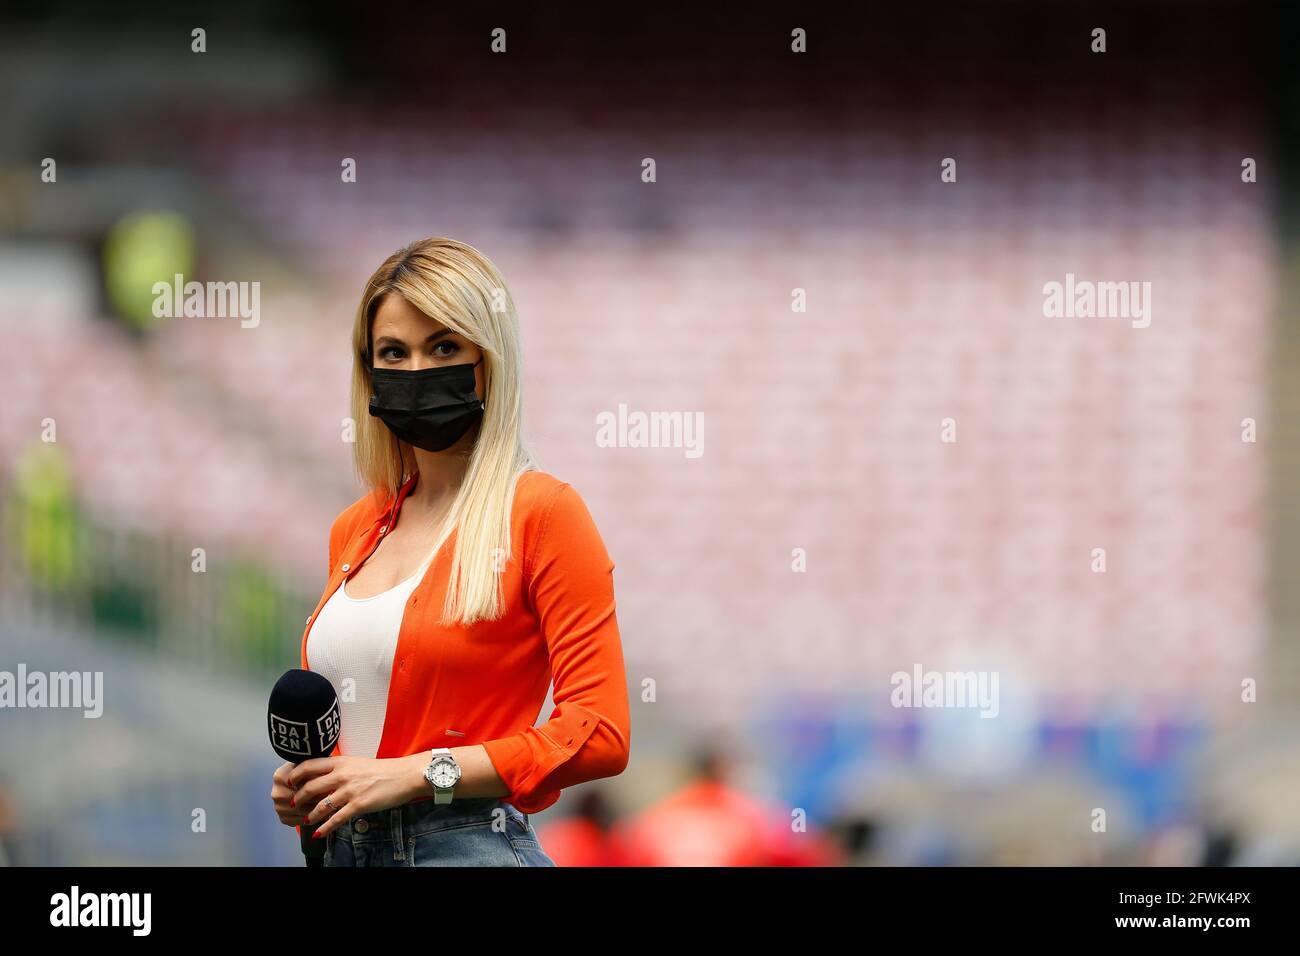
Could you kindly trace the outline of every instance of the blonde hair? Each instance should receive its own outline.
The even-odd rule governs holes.
[[[353,329],[352,417],[356,424],[355,463],[359,476],[382,506],[418,468],[408,444],[398,440],[381,420],[369,414],[372,322],[381,297],[395,293],[431,318],[466,337],[484,352],[485,410],[462,483],[436,539],[439,549],[454,529],[458,531],[441,623],[470,625],[479,620],[499,617],[504,611],[498,555],[511,555],[511,516],[516,480],[522,472],[539,468],[522,435],[521,353],[516,309],[503,278],[491,261],[471,246],[453,239],[436,237],[415,241],[391,255],[366,282]]]

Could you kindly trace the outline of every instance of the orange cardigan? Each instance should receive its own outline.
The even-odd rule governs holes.
[[[500,619],[444,628],[439,624],[457,532],[453,530],[407,603],[397,641],[378,758],[400,757],[431,749],[481,744],[510,792],[502,798],[528,814],[553,806],[564,787],[622,773],[629,759],[630,717],[622,648],[616,620],[612,573],[614,566],[584,501],[573,487],[542,471],[527,471],[517,480],[511,520],[512,552],[501,577],[505,611]],[[419,478],[414,474],[382,507],[371,494],[359,499],[338,516],[330,531],[328,584],[302,635],[301,666],[307,670],[306,645],[312,624],[331,594],[363,564],[399,519],[401,505]],[[552,680],[554,708],[547,723],[534,727]]]

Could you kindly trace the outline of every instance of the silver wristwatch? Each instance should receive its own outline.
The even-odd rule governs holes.
[[[461,777],[462,769],[451,753],[450,749],[443,748],[431,750],[431,761],[423,774],[435,792],[434,802],[438,805],[452,803],[454,787]]]

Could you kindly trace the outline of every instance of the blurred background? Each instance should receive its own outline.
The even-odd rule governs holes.
[[[632,761],[622,776],[571,789],[533,824],[560,865],[1295,864],[1300,861],[1300,440],[1300,322],[1297,318],[1296,14],[1282,6],[1169,2],[1058,5],[1003,2],[852,11],[759,3],[713,13],[674,0],[625,10],[410,4],[380,15],[234,1],[197,13],[146,1],[129,12],[58,1],[0,19],[0,377],[0,671],[103,673],[103,710],[0,707],[0,856],[10,864],[301,865],[297,836],[273,815],[264,710],[271,683],[298,660],[303,623],[321,594],[331,520],[362,493],[340,425],[348,413],[349,331],[364,280],[389,253],[418,237],[448,235],[480,248],[505,274],[521,316],[527,431],[543,466],[583,494],[612,553],[633,717]],[[260,282],[259,319],[153,316],[151,285],[179,273],[198,282]],[[1045,317],[1043,286],[1078,280],[1151,283],[1151,320]],[[916,669],[996,674],[999,711],[893,706],[891,675]],[[702,450],[598,446],[596,417],[620,408],[702,415]],[[806,30],[807,53],[791,53],[793,29]]]

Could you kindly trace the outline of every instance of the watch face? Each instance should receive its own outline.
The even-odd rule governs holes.
[[[430,769],[428,776],[435,787],[444,788],[453,787],[460,778],[460,767],[450,758],[443,757],[436,760]]]

